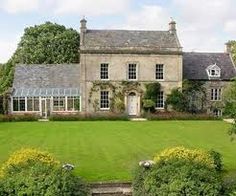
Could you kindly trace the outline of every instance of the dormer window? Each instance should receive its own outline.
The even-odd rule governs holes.
[[[215,64],[208,66],[206,70],[209,78],[220,78],[221,71],[219,67]]]

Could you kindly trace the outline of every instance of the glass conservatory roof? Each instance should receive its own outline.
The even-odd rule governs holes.
[[[78,88],[33,88],[35,89],[29,88],[31,89],[23,88],[17,88],[19,89],[14,89],[12,96],[13,97],[39,97],[56,96],[80,96],[80,92]]]

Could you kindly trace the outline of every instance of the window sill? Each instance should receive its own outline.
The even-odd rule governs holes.
[[[111,109],[109,108],[100,108],[100,111],[109,111]]]

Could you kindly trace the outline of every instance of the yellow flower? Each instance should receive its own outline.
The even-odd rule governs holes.
[[[13,166],[15,166],[21,164],[27,164],[29,161],[40,162],[51,165],[58,165],[60,162],[53,158],[53,156],[47,152],[32,148],[24,148],[22,149],[17,151],[12,154],[9,158],[2,166],[0,169],[0,177],[3,177],[5,172],[8,169]]]
[[[176,159],[187,160],[199,163],[201,163],[211,168],[214,168],[214,161],[210,155],[205,151],[196,149],[189,149],[182,147],[176,147],[174,148],[169,148],[163,151],[159,154],[157,154],[154,158],[154,160],[156,163],[162,161],[167,161],[172,159]]]

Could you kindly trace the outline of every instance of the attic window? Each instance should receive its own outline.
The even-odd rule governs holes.
[[[213,78],[219,78],[221,73],[221,71],[219,67],[215,64],[208,66],[206,70],[208,75],[208,77]]]

